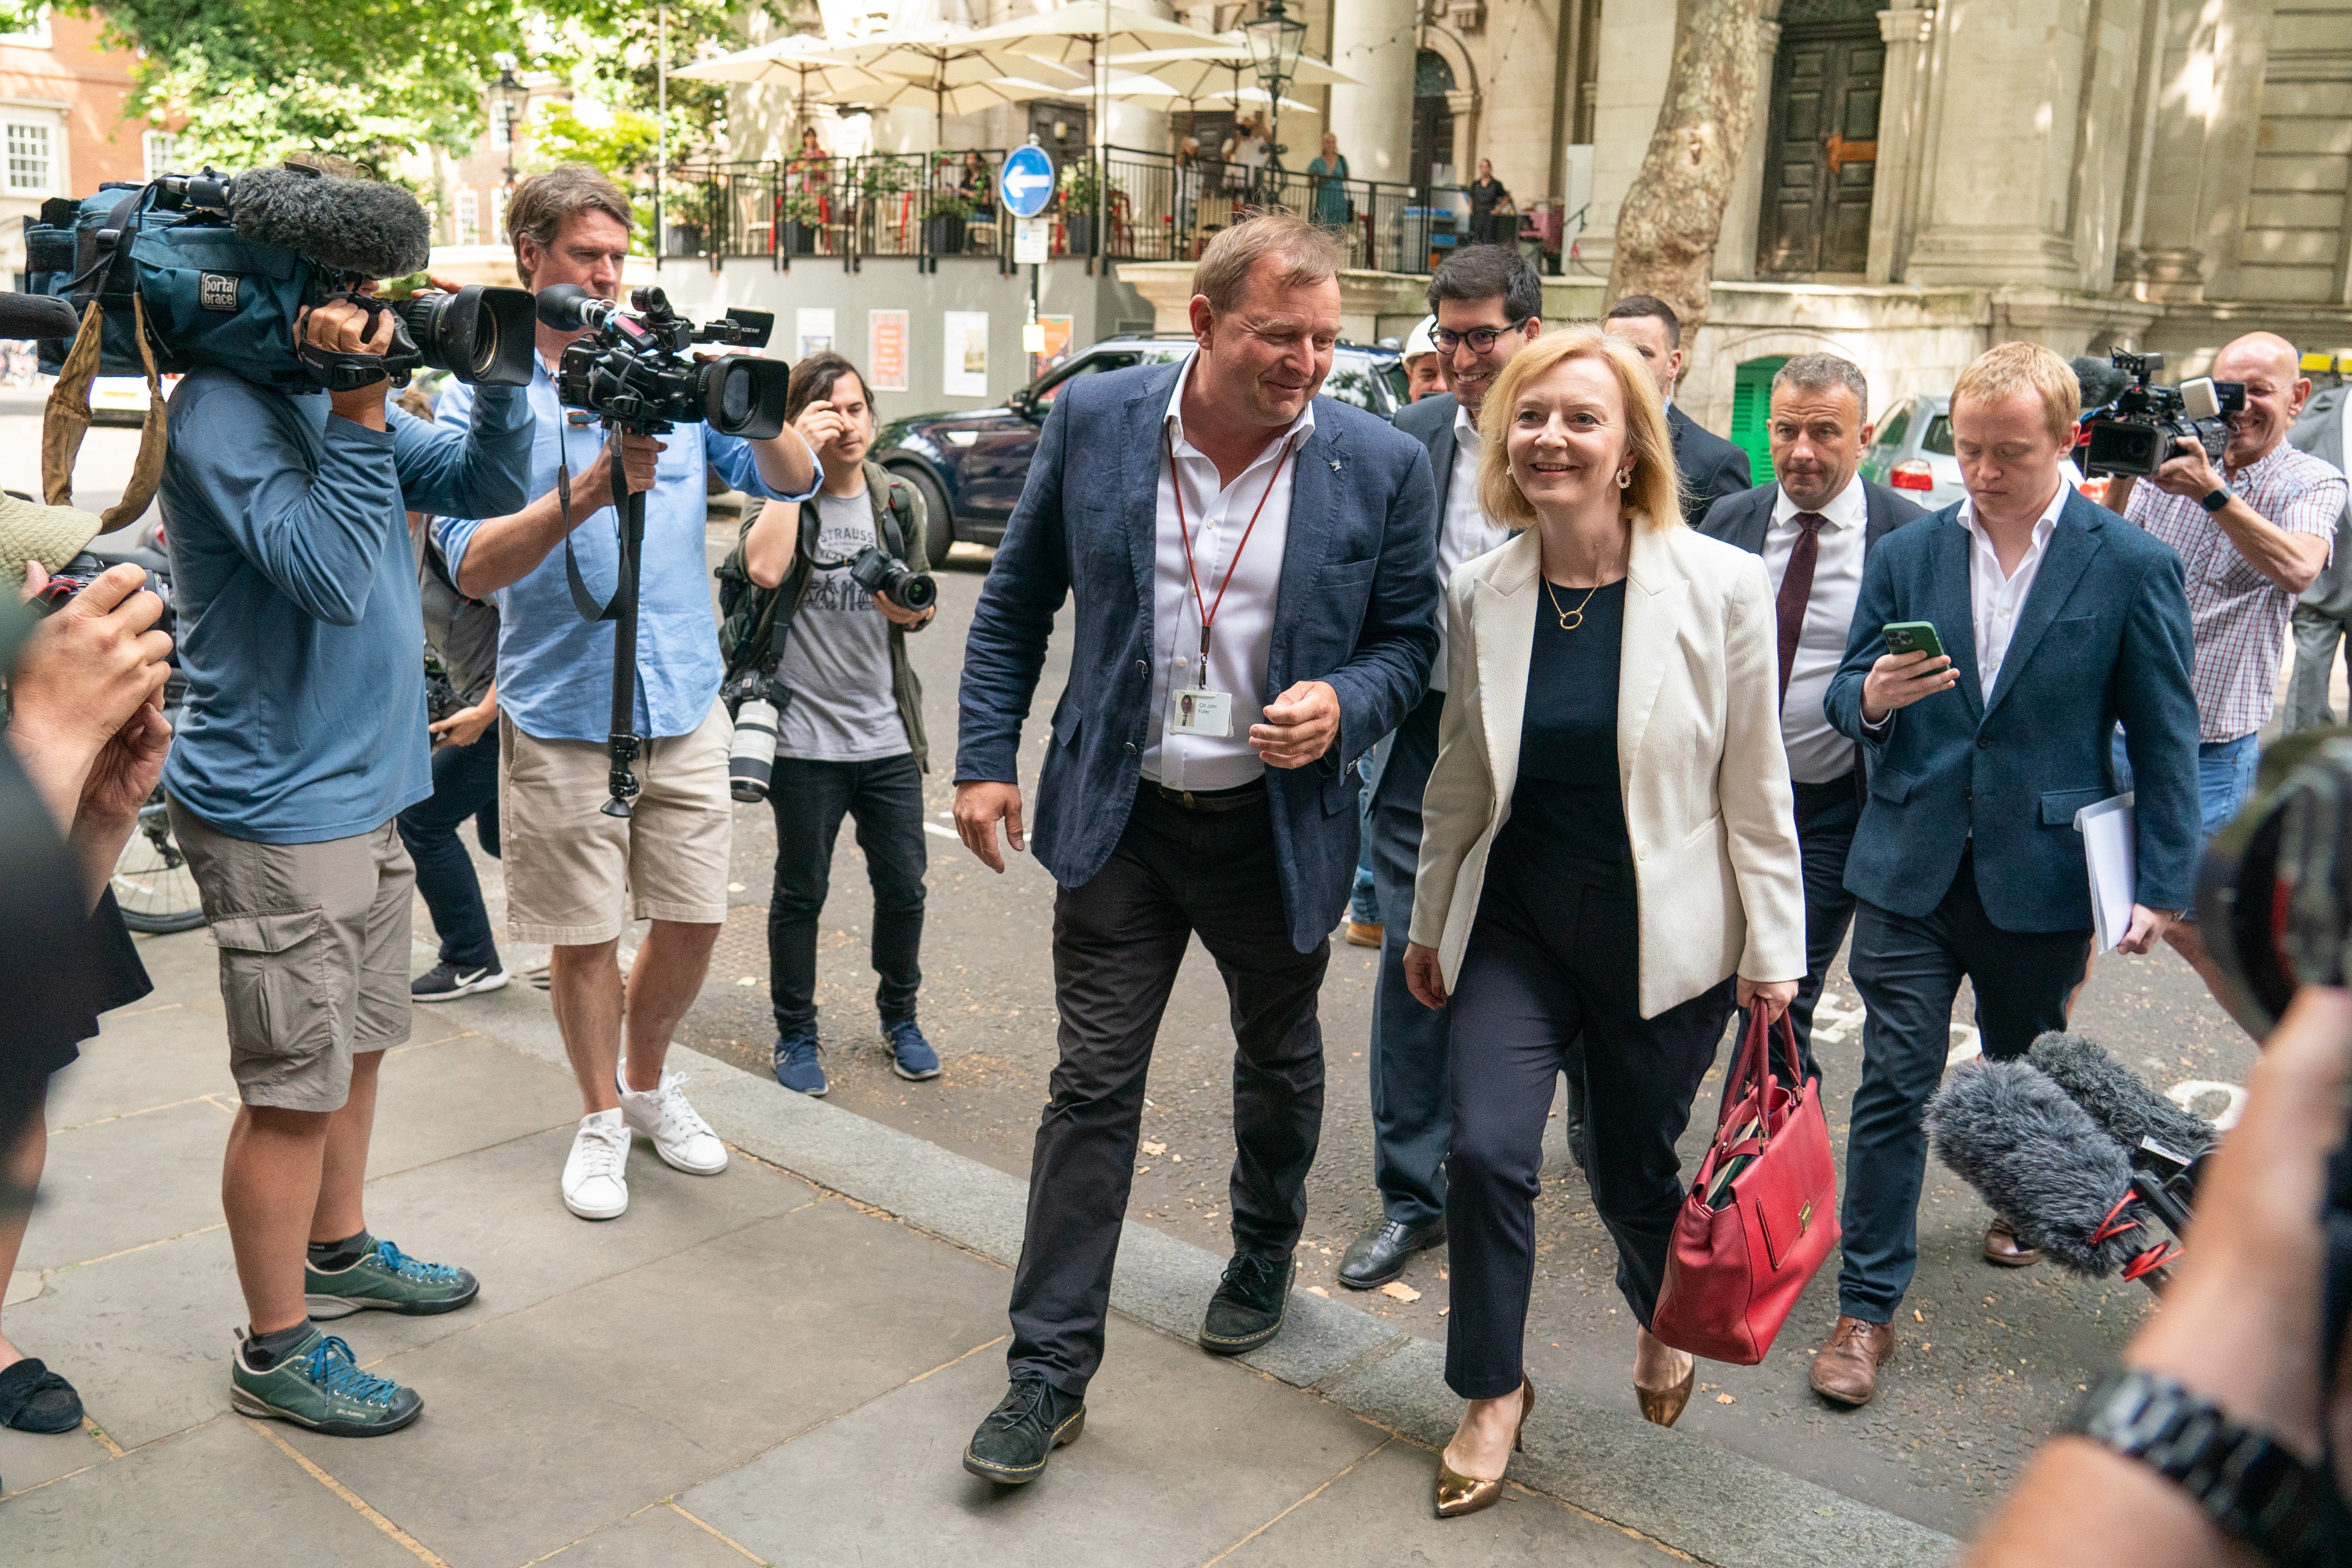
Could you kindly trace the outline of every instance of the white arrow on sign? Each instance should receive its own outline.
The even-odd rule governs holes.
[[[1055,182],[1050,173],[1039,172],[1027,172],[1016,166],[1003,173],[1003,183],[1005,189],[1017,198],[1025,199],[1029,193],[1041,189],[1050,191]]]

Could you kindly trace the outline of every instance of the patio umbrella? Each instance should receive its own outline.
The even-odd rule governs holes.
[[[1113,53],[1218,46],[1220,37],[1108,0],[1082,0],[1055,11],[1020,18],[971,34],[972,42],[1067,67],[1082,58],[1087,62],[1088,81],[1099,83],[1102,57]],[[1097,115],[1097,149],[1107,145],[1105,117]]]
[[[1255,72],[1247,44],[1238,30],[1223,35],[1213,44],[1113,55],[1106,62],[1114,68],[1145,72],[1174,88],[1177,96],[1190,99],[1225,96],[1240,90],[1239,77]],[[1302,56],[1288,84],[1300,88],[1328,85],[1362,85],[1358,79],[1321,61]]]
[[[1040,69],[1076,78],[1077,72],[1026,51],[1011,49],[980,33],[945,23],[891,30],[835,47],[827,52],[873,76],[908,84],[879,96],[869,94],[860,100],[891,105],[928,95],[940,122],[934,134],[942,140],[945,112],[965,113],[979,108],[1054,95],[1062,89],[1046,87],[1024,75]],[[1002,89],[995,85],[1009,78],[1024,83],[1020,88]]]
[[[827,101],[860,101],[888,85],[883,79],[845,61],[821,39],[803,33],[752,48],[704,60],[671,72],[672,76],[709,81],[764,85],[792,85],[799,108],[798,125],[808,124],[807,105],[813,97]]]

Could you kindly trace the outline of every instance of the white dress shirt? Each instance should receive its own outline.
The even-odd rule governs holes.
[[[1489,520],[1479,503],[1477,479],[1483,449],[1475,417],[1458,405],[1454,428],[1455,449],[1444,508],[1437,552],[1439,648],[1430,680],[1431,690],[1446,691],[1447,604],[1444,591],[1457,567],[1508,541],[1512,531]]]
[[[2034,526],[2030,545],[2013,573],[2004,574],[1992,542],[1977,517],[1972,498],[1963,500],[1958,518],[1970,535],[1970,598],[1979,693],[1988,703],[1997,688],[2000,672],[2021,612],[2030,594],[2049,542],[2072,486],[2062,479]]]
[[[1217,465],[1185,439],[1181,401],[1198,355],[1187,360],[1167,406],[1158,491],[1153,599],[1153,711],[1158,717],[1141,758],[1142,777],[1177,789],[1214,790],[1241,787],[1263,776],[1264,763],[1246,738],[1251,726],[1259,723],[1296,474],[1296,454],[1315,430],[1312,403],[1228,486],[1221,486]],[[1230,694],[1231,737],[1221,737],[1176,729],[1176,691],[1199,685]],[[1201,598],[1196,601],[1178,517],[1179,484]],[[1210,606],[1213,629],[1204,681],[1200,653],[1202,603]],[[1247,531],[1246,549],[1234,560]]]
[[[1867,514],[1867,494],[1858,475],[1818,511],[1825,521],[1817,533],[1818,555],[1799,644],[1793,653],[1781,714],[1782,734],[1792,779],[1806,784],[1827,784],[1850,772],[1855,764],[1853,743],[1829,725],[1822,707],[1831,679],[1843,662],[1863,576]],[[1793,520],[1803,509],[1779,488],[1761,553],[1777,601],[1793,548],[1803,532]]]

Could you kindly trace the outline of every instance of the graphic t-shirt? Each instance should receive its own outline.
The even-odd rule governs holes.
[[[792,695],[778,725],[777,756],[793,759],[850,762],[873,760],[907,754],[912,749],[898,709],[890,656],[889,623],[851,578],[846,564],[876,541],[871,498],[863,488],[853,497],[821,491],[814,502],[818,516],[817,559],[842,564],[814,570],[791,628],[779,667],[780,681]]]

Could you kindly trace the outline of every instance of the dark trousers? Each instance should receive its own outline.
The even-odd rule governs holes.
[[[923,825],[920,769],[911,753],[871,761],[844,762],[776,758],[768,799],[775,815],[778,847],[768,925],[772,1011],[781,1038],[814,1032],[817,1012],[814,1000],[817,936],[838,832],[845,814],[855,816],[856,841],[866,859],[875,905],[870,953],[878,977],[876,1004],[884,1026],[914,1019],[920,978],[919,950],[925,913],[927,852]]]
[[[1328,959],[1328,940],[1304,954],[1292,946],[1276,864],[1272,818],[1262,787],[1230,810],[1187,810],[1144,785],[1110,860],[1087,884],[1057,892],[1054,939],[1060,1056],[1034,1144],[1024,1236],[1011,1299],[1011,1372],[1041,1374],[1059,1390],[1080,1396],[1100,1364],[1110,1281],[1131,1181],[1148,1071],[1160,1021],[1190,938],[1197,934],[1225,981],[1236,1045],[1233,1079],[1235,1160],[1229,1180],[1234,1249],[1281,1259],[1293,1251],[1306,1215],[1305,1181],[1318,1145],[1325,1082],[1317,1000]]]
[[[2084,974],[2091,932],[2019,933],[1995,927],[1982,907],[1969,855],[1965,853],[1951,886],[1933,913],[1915,919],[1859,901],[1849,967],[1866,1009],[1862,1076],[1853,1101],[1842,1209],[1841,1313],[1878,1324],[1890,1322],[1916,1270],[1916,1212],[1927,1150],[1921,1113],[1942,1079],[1950,1045],[1950,1014],[1962,976],[1972,982],[1983,1054],[2000,1061],[2021,1056],[2040,1032],[2064,1028],[2069,993]]]
[[[1448,1065],[1448,1009],[1428,1009],[1410,995],[1403,968],[1422,832],[1422,794],[1435,759],[1444,694],[1432,689],[1397,729],[1370,811],[1370,849],[1378,897],[1385,920],[1369,1046],[1374,1173],[1386,1218],[1418,1226],[1446,1213],[1446,1156],[1453,1120]]]
[[[1534,1212],[1555,1075],[1580,1071],[1587,1106],[1588,1175],[1596,1210],[1618,1246],[1617,1286],[1638,1322],[1647,1327],[1654,1314],[1683,1190],[1676,1145],[1734,1001],[1730,980],[1646,1020],[1638,1014],[1638,915],[1632,868],[1552,860],[1514,841],[1496,845],[1451,1002],[1453,1123],[1447,1210],[1451,1288],[1445,1382],[1464,1398],[1497,1397],[1517,1390],[1534,1266]],[[1570,1067],[1568,1047],[1581,1033],[1580,1069]]]
[[[1845,869],[1861,810],[1855,774],[1851,773],[1824,784],[1794,783],[1795,820],[1801,850],[1806,916],[1807,972],[1789,1009],[1803,1071],[1808,1079],[1820,1076],[1811,1047],[1813,1016],[1830,967],[1845,938],[1858,900],[1843,885]]]
[[[492,930],[472,861],[457,835],[458,826],[472,817],[482,851],[495,858],[499,854],[498,803],[499,757],[499,727],[493,723],[472,746],[443,746],[431,754],[434,794],[398,814],[397,830],[415,865],[415,880],[440,937],[439,960],[462,970],[499,967]]]

